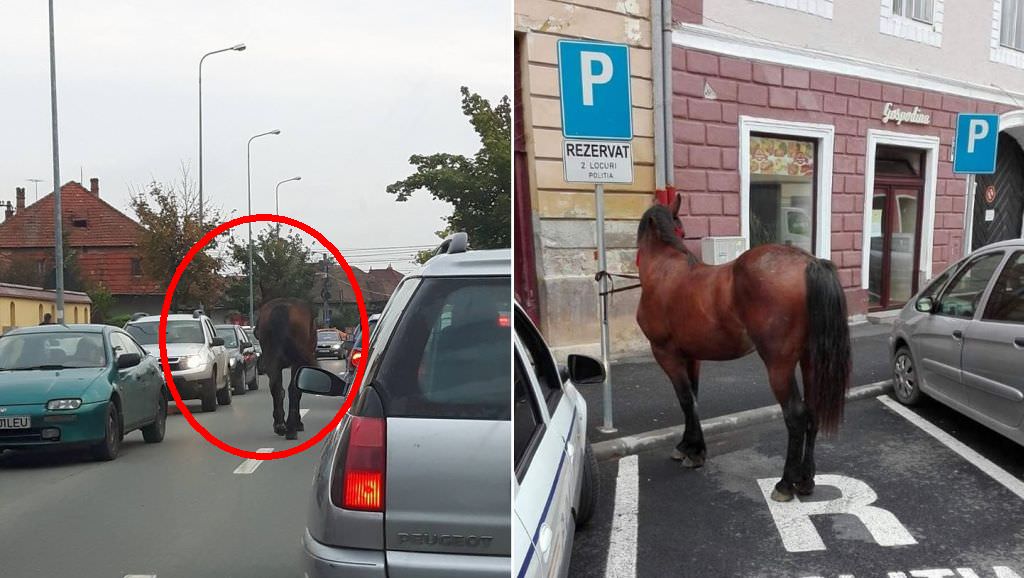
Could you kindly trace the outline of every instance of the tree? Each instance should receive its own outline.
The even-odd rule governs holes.
[[[116,301],[110,291],[101,283],[95,283],[87,291],[92,302],[91,307],[92,323],[103,323],[107,322],[111,308],[113,307]]]
[[[13,255],[6,265],[0,264],[0,280],[7,283],[40,287],[43,285],[44,275],[40,273],[39,266],[36,260],[23,256]]]
[[[287,297],[307,299],[315,280],[316,265],[311,262],[311,250],[305,246],[301,235],[294,233],[281,237],[279,224],[258,233],[253,242],[254,299],[256,306],[274,298]],[[242,272],[230,285],[225,296],[225,305],[247,312],[249,305],[248,288],[249,254],[247,241],[237,241],[232,237],[229,247],[231,259]]]
[[[180,180],[176,183],[166,184],[153,181],[141,191],[133,191],[130,205],[145,230],[140,239],[141,262],[144,275],[166,287],[176,269],[191,247],[206,234],[208,228],[200,223],[198,195],[186,164],[182,162]],[[215,303],[223,292],[225,283],[220,274],[222,263],[212,250],[216,248],[216,240],[195,256],[180,279],[171,302],[171,310],[182,310]],[[206,208],[204,220],[209,224],[220,221],[219,212]]]
[[[405,179],[388,185],[387,192],[396,195],[396,201],[406,201],[416,190],[425,189],[436,199],[449,203],[453,206],[453,214],[446,219],[446,231],[464,231],[468,233],[471,245],[480,249],[509,247],[511,242],[510,216],[511,168],[511,107],[507,95],[494,107],[484,98],[462,87],[462,109],[480,138],[482,146],[473,158],[446,153],[410,156],[409,161],[417,171]]]

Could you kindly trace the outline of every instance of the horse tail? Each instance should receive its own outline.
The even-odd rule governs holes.
[[[316,365],[315,360],[311,360],[311,355],[296,343],[291,331],[290,307],[286,304],[280,303],[273,306],[270,311],[266,323],[265,334],[275,336],[273,340],[279,343],[281,348],[279,352],[283,359],[292,364],[301,364]],[[315,345],[315,331],[313,337]]]
[[[851,368],[851,349],[845,296],[834,265],[831,261],[816,258],[809,262],[805,271],[809,325],[808,350],[810,365],[810,383],[805,384],[806,403],[816,419],[820,430],[827,434],[835,433],[841,421]]]

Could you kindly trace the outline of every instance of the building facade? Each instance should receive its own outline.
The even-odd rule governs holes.
[[[976,247],[1024,233],[1024,0],[876,0],[856,3],[827,0],[674,0],[670,24],[669,57],[658,63],[641,39],[634,50],[634,106],[650,105],[649,95],[666,89],[670,118],[660,144],[656,133],[647,155],[644,140],[634,140],[639,175],[633,187],[608,194],[609,271],[629,273],[634,269],[636,221],[649,204],[666,198],[655,194],[654,177],[639,177],[657,155],[667,158],[664,183],[684,194],[680,216],[692,251],[702,254],[701,239],[717,238],[742,250],[764,243],[789,243],[837,263],[854,322],[901,306],[925,281]],[[524,125],[517,130],[517,161],[521,150],[525,168],[517,167],[517,198],[520,173],[527,173],[529,207],[517,207],[517,240],[535,251],[535,312],[549,339],[562,350],[597,349],[593,193],[560,182],[557,84],[551,54],[555,36],[631,42],[624,30],[650,30],[650,14],[661,2],[587,2],[585,7],[559,2],[517,2],[517,87]],[[998,166],[994,175],[954,174],[952,157],[957,113],[1000,114]],[[611,319],[613,354],[621,357],[647,348],[633,320],[637,295],[616,294]],[[517,298],[531,297],[527,272],[516,271]],[[614,16],[618,26],[593,26]]]
[[[0,334],[15,328],[38,325],[44,322],[46,314],[50,314],[51,321],[56,322],[56,299],[54,291],[28,286],[5,283],[0,283]],[[84,293],[66,290],[64,294],[66,323],[89,323],[91,318],[91,299]]]

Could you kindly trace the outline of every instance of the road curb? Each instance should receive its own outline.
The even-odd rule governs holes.
[[[685,426],[679,425],[654,430],[604,441],[592,444],[593,453],[598,461],[614,459],[641,452],[680,439]],[[701,426],[705,435],[716,434],[733,431],[746,426],[763,423],[781,416],[781,408],[776,405],[738,412],[701,421]],[[847,400],[851,401],[879,395],[891,391],[891,379],[855,387],[847,391]]]

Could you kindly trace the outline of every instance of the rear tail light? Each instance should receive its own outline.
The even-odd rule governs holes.
[[[353,366],[358,364],[361,360],[362,354],[360,350],[353,350],[351,357],[351,363]]]
[[[382,512],[384,507],[384,495],[386,452],[386,423],[384,418],[352,416],[347,438],[343,443],[342,454],[338,459],[339,468],[335,473],[332,485],[332,502],[337,506],[347,509],[367,511]]]

